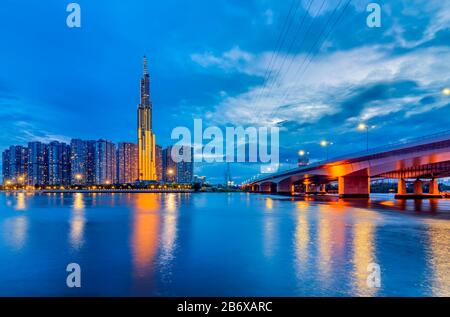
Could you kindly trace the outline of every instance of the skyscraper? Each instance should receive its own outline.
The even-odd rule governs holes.
[[[150,78],[147,67],[147,59],[144,55],[143,66],[143,76],[140,82],[140,103],[138,107],[138,142],[139,164],[139,180],[143,181],[156,180],[156,167],[155,163],[156,159],[155,146],[155,136],[152,130],[152,105],[150,93]]]
[[[95,152],[95,147],[96,141],[90,140],[87,141],[79,139],[72,139],[70,147],[71,151],[70,160],[70,164],[71,184],[78,185],[91,185],[95,183],[95,164],[94,160]]]
[[[131,183],[135,182],[138,178],[138,149],[136,144],[132,143],[122,142],[118,144],[117,157],[117,175],[118,183],[124,184],[125,183]]]
[[[3,184],[6,184],[9,180],[10,182],[10,153],[9,149],[7,149],[2,152],[2,176]]]
[[[27,184],[28,160],[28,148],[21,146],[10,146],[9,151],[9,173],[10,179],[13,183],[22,184]]]
[[[72,139],[71,142],[71,184],[78,185],[87,184],[87,142],[80,139]]]
[[[184,154],[189,153],[186,157],[189,159],[183,160],[177,163],[177,182],[181,184],[189,184],[193,182],[193,148],[188,146],[181,146],[179,149],[179,153],[180,157],[185,157],[186,156]]]
[[[70,148],[67,144],[58,142],[59,141],[52,141],[48,146],[48,183],[51,185],[66,185],[70,184]]]
[[[163,150],[162,153],[163,176],[163,181],[169,183],[176,182],[177,180],[177,164],[172,158],[171,154],[173,146],[169,146]]]
[[[40,142],[28,142],[28,185],[48,185],[48,146]]]
[[[105,140],[98,140],[95,145],[95,153],[94,157],[95,165],[95,184],[111,184],[116,183],[116,149],[115,144],[109,141]]]
[[[162,181],[163,179],[163,171],[162,152],[162,148],[160,145],[156,145],[155,148],[156,164],[155,162],[156,168],[156,176],[158,181]]]

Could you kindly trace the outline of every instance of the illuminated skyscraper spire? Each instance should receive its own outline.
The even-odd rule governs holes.
[[[138,107],[138,140],[139,162],[139,180],[143,181],[156,180],[156,171],[155,140],[155,136],[152,130],[152,104],[150,98],[150,77],[148,72],[147,57],[144,55],[143,62],[143,75],[140,82],[140,103]]]
[[[148,61],[146,56],[144,54],[143,61],[143,74],[146,75],[148,74],[148,70],[147,65]]]

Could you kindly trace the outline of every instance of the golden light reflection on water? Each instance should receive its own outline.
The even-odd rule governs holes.
[[[134,272],[137,277],[144,277],[150,275],[153,271],[153,261],[157,251],[158,247],[159,221],[160,196],[155,194],[137,194],[134,203],[134,211],[133,230],[131,242],[132,243]]]
[[[166,262],[171,260],[173,257],[173,252],[175,245],[177,230],[177,197],[178,199],[180,194],[170,193],[166,195],[165,204],[165,212],[163,216],[163,221],[161,237],[162,247],[162,260]]]
[[[370,273],[368,270],[368,265],[372,263],[377,263],[375,256],[375,251],[376,247],[375,245],[374,236],[376,217],[372,217],[375,219],[371,219],[358,221],[353,225],[353,256],[352,261],[354,269],[353,274],[353,284],[356,297],[357,296],[373,296],[377,293],[377,288],[369,287],[367,284],[367,279]]]
[[[25,194],[22,192],[18,193],[17,194],[17,202],[15,208],[17,210],[26,210],[27,206],[26,207]]]
[[[9,228],[11,228],[11,234],[6,236],[12,247],[18,250],[22,249],[26,243],[28,232],[28,228],[29,226],[27,216],[16,216],[8,221],[5,225]]]
[[[432,296],[443,296],[447,297],[450,296],[450,243],[449,241],[450,225],[447,221],[428,221],[429,226],[427,232],[428,232],[429,248],[430,252],[428,260],[433,271],[432,286]]]
[[[276,235],[276,226],[274,216],[272,213],[273,205],[273,201],[270,197],[265,200],[266,212],[264,215],[264,221],[263,226],[264,224],[263,232],[264,236],[263,245],[263,252],[266,257],[271,257],[274,255],[274,251]]]
[[[298,201],[296,205],[298,210],[297,220],[295,234],[295,244],[296,264],[296,268],[298,278],[302,273],[307,273],[307,265],[309,256],[309,252],[308,247],[310,240],[310,234],[308,214],[308,208],[307,203]]]
[[[319,205],[317,212],[319,213],[318,234],[317,241],[319,245],[318,246],[319,251],[318,256],[318,263],[319,275],[323,283],[327,284],[330,280],[330,275],[332,267],[332,253],[331,253],[333,241],[332,232],[332,228],[333,224],[330,218],[330,215],[327,215],[327,206]]]
[[[73,249],[79,249],[83,245],[84,239],[84,229],[86,220],[84,215],[85,209],[84,195],[81,193],[76,193],[73,198],[73,202],[70,223],[70,242]]]

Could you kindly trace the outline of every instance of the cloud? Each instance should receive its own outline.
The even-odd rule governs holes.
[[[213,67],[230,72],[239,72],[252,75],[257,75],[262,73],[263,68],[257,69],[253,67],[255,56],[248,52],[241,50],[238,46],[234,46],[234,47],[220,55],[215,55],[210,52],[191,54],[191,60],[204,68],[209,68]]]
[[[271,9],[267,9],[264,14],[266,21],[265,19],[266,25],[272,25],[273,23],[273,15],[274,15],[272,10]]]
[[[300,124],[317,122],[323,117],[342,112],[351,112],[352,109],[345,109],[346,101],[352,99],[363,89],[380,83],[390,85],[385,87],[387,91],[397,89],[395,97],[385,98],[381,95],[373,95],[371,101],[366,104],[359,119],[366,120],[388,113],[399,111],[409,105],[414,104],[414,110],[409,112],[410,115],[431,109],[430,105],[418,102],[429,93],[439,95],[443,82],[450,81],[450,65],[441,62],[450,58],[450,49],[446,47],[423,48],[400,55],[392,55],[389,47],[381,46],[370,46],[322,54],[309,65],[307,72],[303,66],[305,55],[293,56],[292,67],[281,69],[278,76],[272,78],[263,86],[250,87],[249,91],[233,96],[225,96],[209,115],[215,123],[242,125],[272,125],[285,121],[295,121]],[[257,65],[244,65],[244,69],[259,69],[266,65],[269,53],[263,53],[250,60]],[[228,68],[241,69],[242,65],[233,66],[229,63]],[[440,95],[434,102],[442,104]],[[290,58],[290,56],[277,56],[278,59]],[[281,61],[276,61],[274,65],[280,65]],[[395,86],[401,82],[405,86]]]

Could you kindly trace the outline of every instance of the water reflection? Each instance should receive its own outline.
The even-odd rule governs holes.
[[[161,238],[162,244],[162,261],[166,263],[173,259],[173,252],[175,245],[177,230],[177,198],[179,198],[179,194],[169,193],[165,198],[165,202],[163,218]]]
[[[7,240],[11,246],[16,250],[20,250],[26,246],[28,231],[29,224],[27,216],[22,215],[20,216],[16,216],[4,222],[4,233]]]
[[[353,256],[352,261],[354,269],[353,274],[353,280],[354,292],[356,296],[372,296],[376,294],[378,288],[372,288],[367,285],[367,279],[369,275],[368,268],[369,264],[378,262],[375,257],[375,251],[376,247],[374,239],[374,232],[375,228],[374,224],[376,220],[374,216],[370,221],[364,219],[353,224]]]
[[[27,206],[26,207],[25,194],[26,193],[20,192],[18,193],[17,194],[17,203],[15,207],[16,210],[26,210]]]
[[[450,296],[450,246],[448,242],[450,229],[450,224],[441,222],[437,223],[433,221],[429,221],[427,233],[428,231],[429,250],[430,248],[429,260],[428,260],[433,272],[432,285],[432,296],[443,296],[447,297]]]
[[[134,274],[139,278],[149,277],[153,271],[153,263],[158,247],[159,221],[160,196],[156,194],[136,194],[134,202],[134,215],[132,236],[131,243],[131,247],[133,251],[133,256]]]
[[[71,216],[70,223],[70,242],[73,249],[79,249],[83,245],[84,241],[84,229],[86,220],[84,215],[85,209],[84,195],[81,193],[76,193],[73,197],[73,203]]]
[[[276,225],[274,215],[272,214],[273,210],[273,201],[270,197],[265,200],[265,210],[263,226],[263,250],[265,257],[270,258],[274,255],[275,248],[276,230]]]
[[[300,278],[303,273],[307,273],[308,268],[307,263],[308,265],[309,252],[308,247],[310,239],[310,231],[309,224],[307,203],[303,202],[297,202],[297,210],[298,210],[296,227],[295,234],[295,243],[296,267],[297,277]]]
[[[318,228],[317,238],[318,246],[318,261],[319,277],[325,286],[330,282],[330,276],[332,265],[332,258],[331,249],[333,245],[332,228],[333,224],[329,215],[327,217],[328,211],[326,206],[318,206],[319,219]]]

